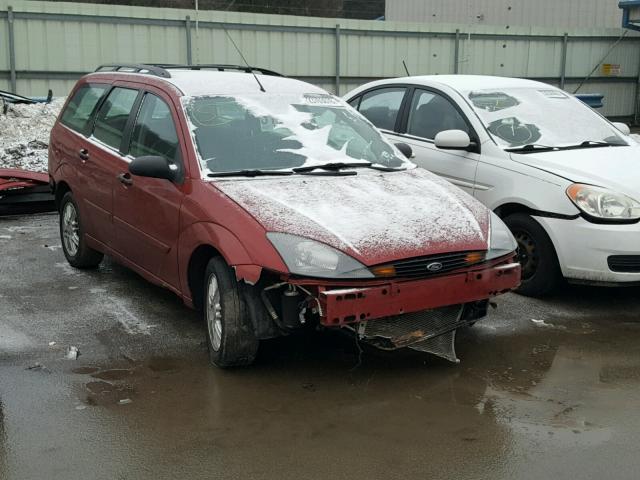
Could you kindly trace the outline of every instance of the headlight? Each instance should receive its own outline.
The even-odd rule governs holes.
[[[631,221],[640,219],[640,203],[633,199],[623,194],[617,193],[604,188],[590,185],[580,184],[572,184],[567,188],[566,193],[573,203],[584,213],[588,216],[598,219],[616,221]]]
[[[487,253],[486,260],[489,260],[503,256],[513,252],[517,249],[517,243],[514,237],[508,228],[500,218],[493,212],[491,212],[490,231],[489,249]]]
[[[298,275],[326,278],[373,278],[373,274],[361,263],[336,249],[317,241],[294,235],[282,233],[270,232],[266,235],[282,258],[291,273]]]

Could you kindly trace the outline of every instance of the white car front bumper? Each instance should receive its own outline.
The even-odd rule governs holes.
[[[550,237],[555,247],[563,275],[566,279],[598,283],[617,283],[640,282],[640,272],[620,272],[611,270],[608,263],[608,258],[613,255],[628,255],[637,256],[640,264],[640,223],[623,225],[619,224],[593,224],[580,217],[570,220],[542,217],[534,217],[543,226]]]

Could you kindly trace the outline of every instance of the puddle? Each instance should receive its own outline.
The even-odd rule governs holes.
[[[125,369],[112,369],[110,370],[105,370],[96,372],[91,374],[92,377],[104,380],[121,380],[131,376],[133,373],[133,371]]]
[[[174,372],[179,370],[179,364],[176,359],[169,357],[152,357],[146,364],[147,367],[154,372]]]
[[[86,366],[81,366],[83,367],[79,367],[72,369],[72,372],[76,374],[83,374],[81,375],[91,374],[100,370],[96,367]]]

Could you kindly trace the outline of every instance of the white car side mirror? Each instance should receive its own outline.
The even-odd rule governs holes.
[[[439,132],[435,137],[434,143],[437,148],[455,150],[470,150],[476,146],[474,142],[471,142],[469,135],[465,132],[461,130],[447,130]]]
[[[620,122],[613,122],[612,125],[622,133],[626,135],[628,135],[631,133],[630,128],[627,124]]]

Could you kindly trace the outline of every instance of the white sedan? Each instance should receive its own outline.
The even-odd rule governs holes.
[[[551,292],[563,277],[572,282],[600,284],[625,284],[640,283],[640,172],[640,145],[629,136],[629,129],[625,124],[612,123],[571,95],[550,85],[533,81],[500,77],[453,75],[408,77],[371,82],[350,92],[345,99],[395,142],[408,144],[418,165],[440,175],[477,198],[500,216],[511,229],[518,242],[523,274],[520,293],[537,296]]]

